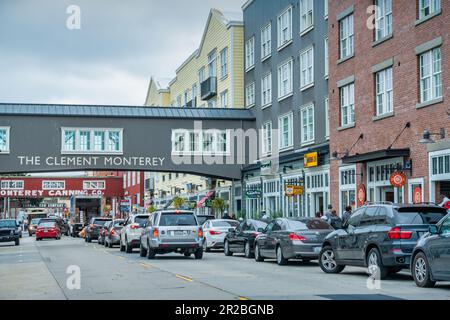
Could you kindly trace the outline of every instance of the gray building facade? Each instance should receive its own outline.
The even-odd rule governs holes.
[[[245,168],[243,174],[243,189],[244,206],[247,217],[258,217],[264,212],[276,216],[311,216],[319,211],[324,212],[329,204],[329,184],[328,103],[328,62],[327,35],[328,31],[327,0],[249,0],[243,6],[245,33],[245,46],[246,68],[245,73],[246,107],[252,110],[257,120],[257,127],[261,129],[262,140],[260,162]],[[297,190],[294,195],[290,194],[293,186],[300,186],[303,192]],[[275,165],[275,158],[279,159],[279,164]]]

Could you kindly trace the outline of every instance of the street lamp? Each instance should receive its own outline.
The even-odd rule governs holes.
[[[439,136],[441,140],[442,139],[445,139],[446,135],[445,128],[441,128],[439,133],[432,133],[427,129],[424,130],[422,139],[418,142],[421,144],[430,144],[435,143],[435,140],[434,140],[430,137],[435,136]]]

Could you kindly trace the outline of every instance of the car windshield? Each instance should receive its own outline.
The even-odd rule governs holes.
[[[95,220],[94,220],[93,224],[100,226],[106,225],[105,224],[109,221],[111,220],[97,219]]]
[[[35,218],[31,220],[31,224],[32,224],[36,225],[40,222],[41,218]]]
[[[267,227],[267,223],[263,221],[255,220],[253,221],[257,229],[262,229],[260,228],[265,229]]]
[[[205,216],[204,216],[201,216],[197,217],[197,218],[199,225],[203,225],[207,220],[211,220],[213,218]]]
[[[0,220],[0,228],[16,228],[16,221],[14,220]]]
[[[213,227],[236,227],[240,224],[239,223],[238,221],[225,221],[215,220],[211,222],[211,223]]]
[[[396,224],[437,224],[442,218],[446,216],[447,212],[444,208],[418,208],[413,207],[409,208],[401,208],[397,209],[395,216],[395,220]]]
[[[134,221],[135,223],[140,225],[142,227],[145,223],[146,222],[148,221],[149,217],[147,216],[138,216],[136,217],[135,217]]]
[[[329,224],[321,219],[303,219],[301,220],[289,220],[288,223],[291,229],[294,230],[331,230],[332,228]]]
[[[192,226],[197,225],[197,222],[193,214],[185,213],[175,214],[177,213],[163,213],[160,218],[159,226]]]
[[[55,222],[47,221],[49,222],[45,222],[39,223],[39,225],[38,226],[42,228],[50,228],[55,227]]]

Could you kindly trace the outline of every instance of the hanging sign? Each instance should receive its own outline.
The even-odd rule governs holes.
[[[302,186],[291,185],[287,185],[285,189],[285,195],[288,197],[299,196],[304,194],[304,187]]]
[[[397,188],[401,188],[406,184],[407,180],[407,179],[406,175],[402,172],[393,172],[390,178],[390,182],[393,187]]]
[[[422,191],[422,187],[418,186],[414,188],[413,193],[413,203],[415,204],[422,203],[423,196]]]
[[[261,191],[257,189],[253,190],[247,190],[245,194],[248,199],[254,199],[261,198]]]
[[[357,196],[358,203],[358,207],[359,207],[363,206],[366,202],[366,189],[364,184],[360,184],[358,187]]]
[[[304,167],[306,168],[317,167],[318,165],[318,152],[313,152],[304,155]]]

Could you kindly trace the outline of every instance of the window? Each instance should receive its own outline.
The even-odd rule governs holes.
[[[377,108],[376,112],[377,116],[379,116],[391,113],[393,110],[393,69],[389,68],[379,72],[375,74],[376,90],[376,104]]]
[[[283,116],[282,115],[279,119],[279,140],[280,150],[289,148],[293,146],[293,134],[292,130],[293,120],[293,115],[291,112],[290,114]]]
[[[346,17],[339,21],[340,33],[340,60],[351,56],[354,54],[354,33],[353,18],[353,14]]]
[[[313,47],[310,47],[310,48],[306,50],[300,54],[300,72],[301,84],[301,88],[304,88],[313,85],[314,81],[314,51]]]
[[[1,189],[8,190],[23,190],[24,188],[24,181],[22,180],[2,180],[1,183]]]
[[[255,42],[255,38],[253,37],[248,40],[247,41],[245,47],[246,58],[245,63],[246,70],[247,70],[253,67],[255,63],[254,46]]]
[[[262,142],[263,140],[262,149],[262,153],[263,155],[267,155],[271,154],[272,150],[272,122],[267,122],[263,124],[262,132],[263,136]]]
[[[177,106],[179,109],[182,105],[182,97],[180,94],[177,98]]]
[[[292,82],[293,76],[293,60],[289,60],[289,61],[285,63],[278,68],[278,98],[281,99],[293,93],[293,86]]]
[[[314,142],[314,105],[312,104],[310,105],[304,106],[301,110],[301,140],[302,144],[307,144],[313,142]]]
[[[228,48],[226,48],[222,50],[220,54],[221,68],[221,77],[224,78],[228,75]]]
[[[100,153],[122,153],[123,139],[123,134],[122,129],[86,129],[62,128],[62,153],[93,153],[95,154]]]
[[[329,104],[329,97],[325,98],[325,122],[326,120],[325,129],[325,135],[327,139],[329,139],[330,133],[330,121]]]
[[[199,71],[198,76],[199,74],[199,82],[200,84],[206,80],[205,75],[205,67],[202,67]]]
[[[135,186],[136,184],[136,172],[133,171],[132,174],[132,185]]]
[[[449,175],[450,173],[450,155],[443,155],[434,157],[431,158],[432,166],[432,174],[433,176],[438,175]]]
[[[376,8],[375,13],[375,40],[377,41],[386,37],[392,34],[392,0],[375,0],[375,4]]]
[[[292,39],[292,7],[290,7],[280,15],[277,20],[278,22],[278,47],[281,48],[289,43]]]
[[[0,153],[5,152],[5,153],[9,152],[9,134],[10,130],[9,127],[0,127]]]
[[[42,181],[42,189],[45,190],[64,190],[65,188],[65,181],[46,180]]]
[[[189,135],[189,150],[192,154],[196,154],[200,152],[201,151],[200,144],[200,133],[198,132],[190,132]]]
[[[213,52],[208,55],[208,73],[209,77],[216,77],[217,73],[216,72],[216,51]]]
[[[324,15],[325,19],[328,19],[328,0],[324,0]]]
[[[217,104],[216,98],[208,100],[207,104],[208,108],[216,108],[216,104]]]
[[[183,153],[185,150],[185,132],[175,132],[173,141],[174,147],[175,152],[179,153]]]
[[[313,26],[314,21],[313,20],[313,0],[300,0],[300,33],[310,30]]]
[[[185,130],[172,130],[172,153],[182,155],[196,155],[200,154],[209,155],[225,155],[229,154],[230,146],[229,147],[230,139],[230,135],[228,131],[218,130],[195,131]]]
[[[123,188],[125,189],[127,186],[127,177],[125,173],[123,176]]]
[[[441,10],[441,1],[439,0],[419,0],[419,19],[425,18]]]
[[[221,102],[221,108],[228,108],[228,90],[227,90],[223,92],[222,92],[220,96]]]
[[[266,106],[270,105],[272,102],[272,80],[271,73],[269,73],[263,77],[261,81],[261,103],[263,107]]]
[[[198,93],[197,88],[197,84],[194,84],[192,87],[192,103],[191,107],[194,108],[198,107],[197,106],[197,97]]]
[[[184,106],[182,107],[187,107],[189,100],[189,90],[185,90],[184,95]]]
[[[86,190],[103,190],[106,188],[106,184],[104,180],[97,181],[91,180],[93,181],[83,181],[83,189]]]
[[[341,212],[344,212],[346,206],[350,206],[354,208],[356,207],[356,166],[349,167],[343,167],[339,169],[340,175],[339,179],[340,185],[341,197],[340,201],[341,205]]]
[[[420,69],[420,95],[421,103],[427,102],[432,100],[442,98],[442,71],[441,48],[437,48],[430,51],[424,53],[419,57]]]
[[[266,58],[271,55],[271,23],[268,24],[268,25],[264,27],[261,31],[261,57],[263,61]]]
[[[254,105],[255,103],[255,83],[253,82],[246,87],[246,107],[250,107]]]
[[[341,120],[341,126],[345,127],[351,125],[355,123],[354,104],[354,83],[350,84],[340,88],[340,98]]]
[[[329,74],[329,51],[328,38],[326,38],[325,41],[324,51],[325,57],[324,61],[325,65],[325,77],[328,78]]]

